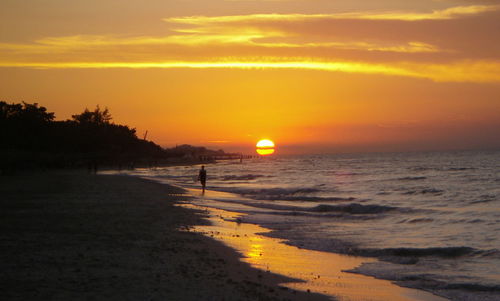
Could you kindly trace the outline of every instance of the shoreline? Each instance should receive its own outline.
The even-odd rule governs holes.
[[[266,187],[267,179],[257,179],[255,185],[252,180],[269,176],[279,179],[279,174],[264,171],[266,165],[255,169],[251,166],[240,171],[232,165],[211,166],[211,174],[215,175],[211,184],[216,191],[208,191],[200,204],[231,211],[250,214],[239,219],[245,223],[253,223],[274,230],[264,235],[281,239],[290,239],[282,243],[310,250],[332,252],[353,256],[365,256],[369,258],[379,258],[377,262],[366,263],[358,267],[349,269],[350,272],[391,281],[401,287],[419,289],[452,300],[485,300],[498,298],[498,287],[494,282],[497,251],[494,246],[473,247],[475,243],[486,243],[480,239],[469,242],[463,241],[457,236],[453,236],[453,243],[447,242],[442,230],[453,231],[453,226],[446,226],[446,220],[454,221],[454,215],[446,215],[441,229],[440,205],[451,206],[450,213],[460,209],[463,204],[446,202],[438,203],[423,203],[422,207],[411,203],[411,198],[399,200],[395,203],[384,201],[385,196],[380,200],[368,203],[363,209],[374,209],[371,215],[358,215],[362,217],[375,217],[373,226],[369,221],[363,227],[358,223],[351,225],[342,223],[349,219],[336,221],[324,219],[325,224],[339,225],[336,236],[330,235],[329,228],[325,225],[325,236],[319,234],[323,232],[322,223],[314,224],[318,220],[304,217],[318,209],[319,213],[313,215],[321,217],[324,208],[326,217],[335,217],[337,211],[345,210],[333,200],[323,208],[312,203],[317,199],[307,199],[297,205],[292,201],[308,194],[302,194],[301,187],[317,187],[306,179],[292,184],[289,190],[285,181],[276,181]],[[161,183],[172,183],[193,191],[194,195],[199,195],[198,186],[186,176],[196,173],[196,168],[186,169],[173,168],[165,171],[137,173],[136,176],[143,176]],[[422,184],[422,177],[409,178],[404,174],[398,178],[397,188],[404,187],[409,182],[431,188],[435,188],[433,182]],[[467,168],[445,167],[436,167],[445,176],[449,174],[463,174],[462,170],[468,170],[472,164],[464,163]],[[430,208],[429,220],[419,221],[422,208]],[[394,205],[395,210],[389,214],[378,214],[376,209],[391,209]],[[358,231],[358,236],[350,235],[349,231],[357,227],[365,231]],[[479,218],[473,207],[466,217]],[[347,219],[357,213],[348,210]],[[359,248],[353,243],[351,250],[349,243],[360,241]],[[421,193],[419,200],[427,198],[428,194]],[[355,189],[353,193],[363,193],[365,189]],[[313,232],[307,232],[308,229],[318,229],[318,235]],[[481,232],[465,230],[466,235]],[[472,222],[471,228],[477,230],[478,224]],[[401,192],[396,189],[392,192],[395,197]],[[403,223],[402,231],[399,230],[399,220]],[[382,207],[369,208],[373,203]],[[279,171],[279,165],[269,169]],[[424,165],[431,171],[435,167]],[[439,239],[432,239],[434,232]],[[295,199],[295,190],[300,197]],[[412,190],[411,186],[402,192]],[[376,236],[365,235],[372,232]],[[398,207],[403,209],[401,216]],[[418,227],[423,224],[430,227]],[[330,192],[335,197],[337,192]],[[277,202],[266,202],[271,199]],[[385,229],[377,233],[377,229]],[[489,216],[489,221],[495,221]],[[336,238],[340,237],[338,245]],[[387,216],[388,220],[381,218]],[[344,236],[348,239],[341,240]]]
[[[182,189],[130,176],[90,175],[82,171],[62,172],[26,173],[9,176],[2,176],[0,186],[0,238],[2,242],[0,249],[2,276],[0,276],[2,300],[87,300],[91,299],[138,300],[329,300],[325,295],[296,291],[280,285],[294,280],[288,277],[260,271],[241,261],[238,253],[220,242],[188,230],[204,224],[199,214],[194,211],[172,205],[189,197]]]
[[[273,238],[267,235],[271,230],[257,225],[237,222],[242,214],[225,210],[217,209],[208,206],[204,207],[201,201],[195,204],[188,201],[179,206],[200,210],[208,210],[210,225],[196,226],[194,230],[216,239],[233,248],[243,255],[242,260],[253,267],[294,278],[299,278],[303,282],[293,282],[281,284],[292,289],[320,293],[341,300],[414,301],[443,301],[448,299],[424,290],[400,286],[386,280],[355,273],[343,272],[355,268],[363,263],[376,262],[378,259],[371,258],[350,256],[341,254],[303,249],[288,244],[282,239]]]

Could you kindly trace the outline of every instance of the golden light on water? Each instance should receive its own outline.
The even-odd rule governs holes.
[[[256,151],[259,155],[264,156],[273,154],[275,151],[275,146],[274,142],[268,139],[261,139],[256,145]]]
[[[284,244],[282,240],[260,235],[270,230],[254,224],[230,222],[243,214],[223,210],[186,204],[182,204],[181,207],[209,210],[211,223],[209,226],[195,226],[194,230],[211,236],[234,248],[244,255],[241,260],[258,269],[287,276],[301,281],[281,284],[286,287],[298,290],[315,292],[337,297],[342,300],[405,301],[412,300],[444,301],[444,299],[423,291],[414,290],[397,286],[386,280],[377,279],[359,274],[349,273],[343,271],[350,270],[364,263],[375,262],[375,259],[341,255],[333,253],[307,250]],[[212,197],[225,194],[220,192],[208,192]]]

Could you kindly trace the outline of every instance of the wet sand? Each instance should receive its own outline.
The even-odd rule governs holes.
[[[221,193],[214,191],[208,191],[204,196],[200,196],[198,200],[188,202],[180,206],[189,208],[206,210],[209,214],[210,225],[197,226],[194,230],[214,238],[234,248],[243,255],[243,261],[254,267],[304,281],[300,282],[293,282],[282,284],[292,289],[322,293],[338,300],[363,301],[367,300],[378,301],[442,301],[448,300],[425,291],[397,286],[389,281],[352,273],[344,272],[355,268],[366,262],[376,262],[374,258],[357,257],[302,249],[285,244],[283,240],[269,237],[261,234],[271,231],[256,225],[237,222],[242,214],[229,211],[211,208],[210,197],[216,197],[220,194],[227,195],[227,193]],[[189,190],[193,195],[200,194],[194,190]]]
[[[51,172],[0,177],[0,300],[7,300],[329,300],[322,295],[296,291],[279,284],[285,282],[290,283],[291,279],[251,267],[248,263],[242,262],[237,252],[217,241],[190,230],[192,226],[203,224],[199,214],[173,204],[188,199],[183,190],[132,177],[122,176],[89,175],[78,172]]]

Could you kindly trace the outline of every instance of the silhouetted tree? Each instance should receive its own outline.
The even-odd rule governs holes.
[[[10,170],[38,167],[80,167],[89,164],[129,166],[139,162],[148,164],[171,157],[181,158],[188,156],[194,157],[214,155],[222,151],[212,151],[205,148],[185,145],[170,149],[163,149],[153,142],[140,139],[136,136],[136,130],[125,125],[111,123],[112,118],[107,107],[103,110],[98,106],[92,111],[86,108],[81,114],[72,115],[72,119],[64,121],[54,121],[56,115],[37,103],[29,104],[24,102],[16,104],[0,101],[0,173]]]
[[[45,107],[40,106],[36,103],[30,104],[24,102],[17,104],[9,104],[3,101],[0,101],[0,148],[6,149],[25,148],[33,148],[43,142],[48,128],[55,117],[54,113],[49,113]]]
[[[100,125],[108,123],[112,120],[112,118],[107,107],[103,110],[100,109],[99,105],[97,105],[95,110],[93,111],[89,111],[87,107],[82,114],[72,115],[73,120],[79,123],[84,124],[95,124]]]
[[[23,102],[20,104],[9,104],[3,101],[0,101],[0,122],[6,122],[13,123],[15,122],[32,124],[35,123],[44,123],[52,121],[55,117],[54,113],[48,113],[46,108],[42,106],[38,107],[38,103],[30,104]]]

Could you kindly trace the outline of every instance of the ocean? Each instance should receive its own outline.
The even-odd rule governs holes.
[[[385,153],[276,156],[238,161],[225,161],[206,165],[208,177],[207,190],[227,192],[205,200],[197,205],[242,213],[237,222],[256,224],[272,231],[264,235],[283,239],[289,244],[305,249],[377,258],[350,271],[393,281],[400,285],[432,291],[455,300],[500,300],[500,151],[458,152]],[[137,169],[126,173],[192,189],[199,188],[196,178],[200,166],[176,166],[150,169]]]

